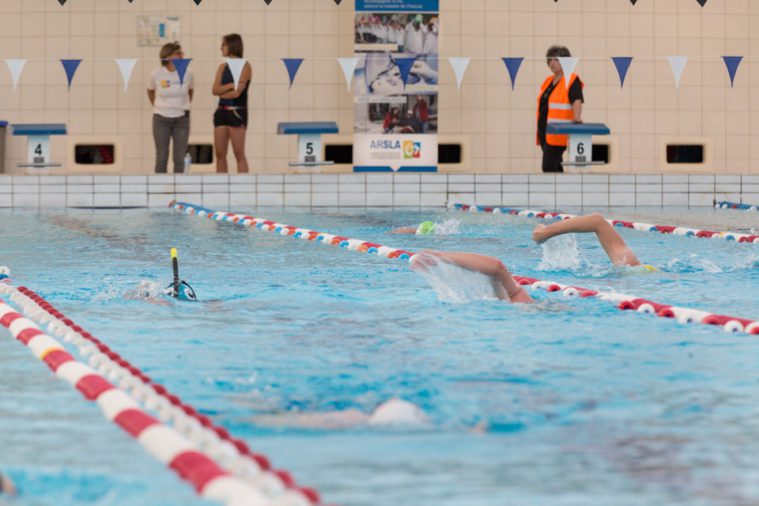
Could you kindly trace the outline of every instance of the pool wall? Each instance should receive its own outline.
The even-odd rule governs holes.
[[[330,174],[296,175],[203,175],[0,176],[0,208],[95,208],[164,207],[173,199],[222,208],[261,206],[288,207],[398,207],[402,208],[441,207],[451,202],[491,205],[550,207],[601,207],[614,206],[647,207],[654,206],[711,207],[715,199],[754,204],[759,203],[759,175],[673,175],[467,174]]]
[[[541,153],[535,142],[535,105],[541,84],[548,75],[544,56],[550,44],[564,44],[580,59],[576,71],[585,84],[584,121],[606,123],[610,128],[611,172],[759,173],[759,152],[752,143],[759,132],[759,107],[755,97],[756,80],[757,2],[745,0],[699,2],[695,0],[630,1],[626,0],[441,0],[440,5],[440,42],[438,126],[441,142],[462,145],[464,159],[460,166],[443,165],[442,170],[500,173],[539,172]],[[337,121],[341,134],[325,139],[332,144],[351,144],[355,121],[354,98],[335,59],[355,54],[355,1],[309,0],[217,0],[143,0],[71,0],[62,5],[57,0],[1,0],[0,5],[0,58],[29,58],[15,93],[7,70],[0,71],[0,119],[15,123],[65,123],[70,134],[51,138],[52,160],[63,162],[66,173],[152,173],[155,159],[151,108],[145,89],[151,72],[159,65],[159,47],[141,45],[137,27],[141,17],[179,17],[181,41],[196,79],[191,121],[191,142],[211,145],[217,99],[210,93],[215,71],[222,61],[219,49],[222,35],[239,32],[245,43],[245,56],[253,67],[247,151],[253,173],[285,172],[298,153],[295,139],[277,134],[278,121]],[[75,167],[75,144],[115,143],[115,165]],[[701,168],[667,163],[667,144],[703,144],[707,153]],[[23,173],[16,163],[27,161],[26,138],[7,136],[5,171]],[[114,58],[138,58],[128,89],[124,89]],[[59,58],[84,59],[69,90]],[[677,55],[689,57],[678,89],[666,57]],[[470,57],[471,62],[459,90],[449,57]],[[635,57],[622,88],[611,57]],[[282,57],[305,58],[292,88]],[[733,86],[722,58],[726,55],[744,56]],[[501,57],[525,57],[513,86]],[[236,167],[230,150],[231,171]]]

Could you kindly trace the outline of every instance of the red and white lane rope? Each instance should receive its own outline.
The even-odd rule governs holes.
[[[204,217],[218,221],[227,221],[238,225],[252,227],[266,231],[271,231],[283,235],[326,244],[364,253],[372,254],[391,259],[410,260],[414,253],[406,250],[389,247],[367,241],[359,240],[284,224],[263,218],[258,218],[247,215],[217,211],[187,203],[173,201],[168,204],[172,209],[200,217]]]
[[[216,461],[200,450],[196,445],[174,428],[165,425],[142,409],[132,397],[117,387],[96,370],[78,361],[54,338],[46,334],[31,320],[0,299],[0,324],[9,330],[12,336],[26,346],[60,378],[73,386],[89,401],[96,402],[107,419],[119,426],[133,437],[155,458],[177,473],[181,478],[190,483],[202,497],[232,505],[266,506],[274,504],[251,485],[225,471]],[[3,284],[0,291],[8,295],[15,291],[10,285]]]
[[[607,219],[606,221],[616,227],[628,228],[642,231],[701,238],[718,239],[747,243],[759,244],[759,235],[745,234],[727,231],[714,231],[667,225],[660,225],[622,220],[615,220]],[[549,220],[563,220],[572,218],[577,216],[570,214],[528,209],[469,205],[468,204],[452,204],[452,208],[456,210],[475,213],[480,212],[487,213],[512,215]]]
[[[682,323],[698,323],[722,326],[728,332],[745,332],[751,334],[759,334],[759,323],[749,319],[721,315],[698,310],[657,303],[634,296],[620,294],[612,292],[602,292],[550,281],[543,281],[532,278],[514,276],[519,283],[532,289],[543,289],[549,292],[560,292],[565,296],[594,297],[617,304],[618,309],[627,310],[634,309],[642,313],[654,313],[661,317],[676,318]],[[172,201],[169,206],[175,210],[188,214],[220,221],[227,221],[243,226],[254,227],[292,237],[321,242],[355,251],[377,254],[389,258],[411,261],[416,253],[410,251],[387,247],[377,244],[278,223],[268,220],[245,215],[216,211],[191,204]]]
[[[273,469],[265,456],[252,452],[245,442],[235,438],[224,428],[216,425],[210,419],[154,381],[98,339],[68,318],[43,298],[26,287],[15,287],[7,282],[0,287],[0,292],[10,295],[10,300],[19,306],[27,316],[47,326],[51,334],[58,336],[77,347],[81,356],[86,357],[90,367],[82,365],[106,381],[115,381],[122,388],[118,391],[128,396],[132,404],[157,413],[158,419],[150,418],[175,434],[216,466],[211,468],[202,459],[193,457],[180,471],[180,475],[203,478],[206,469],[213,471],[218,468],[227,480],[221,484],[236,491],[234,497],[221,497],[216,490],[220,485],[210,489],[207,497],[203,488],[203,497],[216,498],[233,505],[310,506],[321,504],[318,492],[309,488],[299,487],[288,471]]]
[[[535,289],[541,289],[551,292],[560,292],[567,297],[593,297],[613,303],[621,310],[634,310],[640,313],[651,314],[664,318],[675,318],[681,323],[696,323],[720,326],[727,332],[741,332],[754,335],[759,334],[759,321],[738,317],[723,315],[695,309],[664,304],[634,296],[611,292],[602,292],[576,286],[518,276],[514,276],[518,284]]]

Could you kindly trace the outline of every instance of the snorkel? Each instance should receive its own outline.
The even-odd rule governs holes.
[[[180,281],[179,275],[178,258],[177,248],[171,248],[171,254],[173,273],[173,282],[166,290],[166,294],[177,299],[187,301],[197,301],[197,298],[193,288],[184,280]]]

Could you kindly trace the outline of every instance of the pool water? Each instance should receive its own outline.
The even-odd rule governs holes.
[[[473,298],[472,278],[458,271],[435,281],[438,291],[403,263],[172,212],[136,211],[2,212],[1,263],[12,268],[14,283],[32,288],[143,371],[271,458],[276,467],[291,470],[299,483],[319,489],[326,502],[348,506],[413,505],[748,504],[758,503],[759,338],[620,310],[598,299],[569,299],[538,291],[539,304],[529,307]],[[586,235],[535,245],[530,238],[535,219],[437,211],[298,211],[237,209],[282,222],[413,250],[470,251],[498,256],[517,274],[641,296],[660,302],[758,319],[759,246],[621,230],[642,261],[661,267],[661,272],[644,275],[612,268],[594,239]],[[0,468],[11,475],[23,493],[13,504],[172,505],[207,504],[65,383],[58,380],[3,329],[0,344]],[[382,401],[398,396],[423,408],[431,423],[417,428],[360,427],[343,430],[325,430],[259,422],[266,417],[354,409],[369,413]],[[759,226],[759,214],[721,210],[688,211],[673,209],[649,213],[617,210],[613,215],[652,222],[752,230]],[[154,304],[139,294],[157,291],[170,281],[169,247],[178,247],[182,277],[191,283],[203,303]],[[457,233],[430,237],[389,235],[392,227],[458,219]],[[438,296],[441,286],[459,302]]]

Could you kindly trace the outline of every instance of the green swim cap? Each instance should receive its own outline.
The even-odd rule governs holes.
[[[435,234],[436,230],[436,226],[432,221],[427,221],[420,224],[418,228],[416,233],[419,235],[431,235]]]

